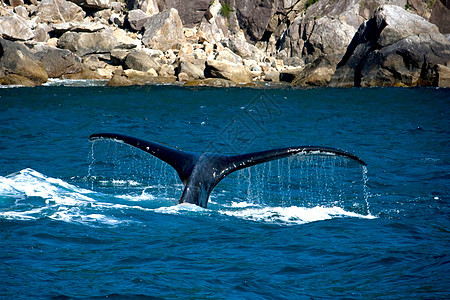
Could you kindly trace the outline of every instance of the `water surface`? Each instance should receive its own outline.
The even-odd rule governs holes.
[[[45,299],[53,297],[86,298],[212,298],[216,299],[241,298],[257,299],[284,298],[297,299],[348,298],[449,298],[449,192],[450,90],[381,88],[367,89],[279,89],[151,87],[48,87],[0,89],[0,296],[7,299]],[[175,172],[163,163],[126,145],[102,141],[91,143],[86,138],[94,132],[116,132],[135,136],[192,151],[206,151],[233,154],[298,145],[317,145],[335,147],[354,153],[368,164],[367,170],[352,161],[334,156],[297,156],[257,166],[234,173],[219,184],[214,191],[207,209],[177,204],[183,188]]]

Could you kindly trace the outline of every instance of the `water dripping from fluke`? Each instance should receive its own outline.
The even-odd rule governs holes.
[[[321,216],[316,219],[322,219],[348,217],[370,217],[369,194],[367,184],[368,178],[366,165],[362,170],[362,181],[360,168],[353,168],[352,162],[348,158],[335,155],[321,155],[317,153],[307,154],[304,153],[260,164],[234,172],[220,182],[211,195],[211,209],[220,213],[226,212],[237,217],[256,219],[243,212],[251,209],[262,210],[259,219],[268,221],[282,218],[284,222],[298,223],[315,221],[305,217],[308,213],[314,213]],[[96,174],[104,174],[105,157],[112,160],[109,178],[116,180],[116,175],[121,175],[124,181],[124,175],[135,176],[125,180],[134,180],[137,175],[141,176],[141,185],[137,185],[131,194],[144,193],[154,199],[165,199],[164,203],[173,202],[174,207],[182,192],[183,187],[177,174],[168,164],[152,156],[145,155],[141,157],[137,154],[129,154],[133,149],[122,143],[112,143],[105,139],[106,144],[115,144],[114,155],[105,155],[104,151],[100,151],[93,146],[89,154],[90,161],[88,172],[93,188],[97,185]],[[127,185],[120,185],[108,190],[114,194],[119,193],[123,194],[132,189]],[[295,216],[296,212],[302,215]]]

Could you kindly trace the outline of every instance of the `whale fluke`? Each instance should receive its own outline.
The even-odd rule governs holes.
[[[355,161],[362,165],[366,165],[361,159],[352,154],[342,150],[328,147],[308,146],[304,146],[290,147],[251,153],[238,155],[227,155],[208,153],[201,153],[185,151],[137,138],[125,135],[113,133],[101,133],[90,135],[89,140],[108,139],[127,144],[142,150],[162,160],[170,165],[175,169],[184,185],[184,189],[181,197],[178,203],[190,203],[206,208],[210,193],[221,180],[231,173],[238,170],[258,164],[295,155],[307,154],[336,155],[346,157]]]

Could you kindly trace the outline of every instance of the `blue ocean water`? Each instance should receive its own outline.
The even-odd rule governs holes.
[[[48,86],[44,87],[0,89],[0,298],[9,299],[132,299],[136,298],[271,299],[406,299],[442,299],[450,297],[449,172],[450,112],[450,90],[418,88],[329,89],[251,88],[191,88],[168,86],[126,87],[116,88],[99,86],[85,87]],[[234,173],[220,183],[213,192],[207,209],[177,204],[183,186],[170,167],[147,154],[123,144],[103,141],[92,143],[86,139],[95,132],[116,132],[131,135],[188,150],[234,154],[298,145],[319,145],[339,148],[354,153],[367,163],[367,170],[351,160],[332,156],[296,156],[256,166]]]

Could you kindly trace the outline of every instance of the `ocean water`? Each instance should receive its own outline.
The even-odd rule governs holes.
[[[322,89],[260,88],[189,88],[169,86],[117,87],[91,86],[48,86],[32,88],[2,88],[0,94],[0,299],[175,299],[445,299],[450,297],[450,221],[449,194],[450,90],[425,88]],[[207,208],[177,204],[183,188],[175,172],[163,162],[127,145],[108,141],[88,142],[88,135],[98,132],[118,132],[192,151],[234,154],[298,145],[319,145],[339,148],[355,154],[367,163],[367,169],[348,159],[334,156],[299,155],[241,170],[224,179],[214,190]]]

